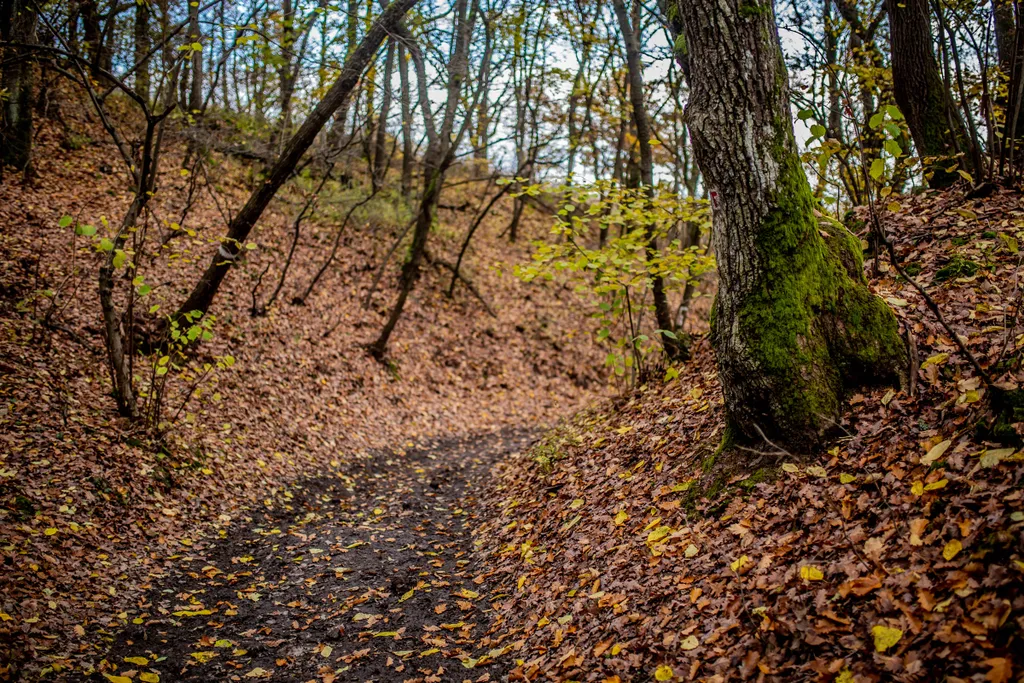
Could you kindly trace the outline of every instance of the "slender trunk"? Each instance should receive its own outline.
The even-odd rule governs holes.
[[[688,52],[690,93],[687,114],[695,155],[712,201],[713,219],[712,241],[718,266],[719,290],[712,317],[712,335],[729,423],[725,446],[732,440],[802,451],[815,449],[823,432],[839,417],[843,390],[859,385],[890,381],[905,374],[906,352],[895,317],[882,300],[871,293],[863,276],[859,241],[837,224],[819,227],[816,206],[797,151],[791,118],[788,82],[771,0],[673,0],[680,16]]]
[[[0,78],[0,87],[3,91],[0,139],[2,146],[0,165],[7,164],[19,170],[31,170],[31,155],[34,130],[33,111],[35,76],[35,65],[31,59],[16,59],[17,49],[7,48],[0,51],[5,63]],[[34,4],[23,0],[7,0],[2,4],[3,12],[0,34],[5,41],[32,44],[36,42],[37,17]]]
[[[324,97],[316,106],[287,144],[262,183],[251,194],[246,204],[233,219],[226,235],[203,275],[179,310],[177,315],[196,310],[207,311],[231,265],[235,263],[252,228],[278,190],[292,174],[296,165],[325,124],[348,98],[366,67],[387,35],[395,29],[401,19],[418,0],[395,0],[380,16],[346,62],[341,74]]]
[[[135,78],[135,91],[145,99],[149,101],[150,81],[150,71],[149,60],[145,58],[151,47],[149,30],[150,8],[148,2],[140,2],[135,5],[134,40],[134,57],[136,65]]]
[[[402,164],[400,187],[403,197],[409,198],[412,190],[412,173],[414,152],[412,134],[412,95],[406,50],[403,46],[399,44],[398,53],[399,70],[401,87],[401,94]]]
[[[190,67],[191,85],[188,100],[188,108],[191,113],[196,114],[200,113],[202,105],[203,69],[203,57],[202,50],[195,50],[192,55]],[[189,33],[191,42],[201,44],[203,38],[199,21],[199,3],[194,0],[188,3]]]
[[[969,146],[963,123],[952,102],[939,70],[933,48],[928,0],[885,0],[890,22],[890,40],[894,96],[908,124],[918,153],[924,161],[929,184],[932,188],[948,187],[959,178],[955,168],[958,164],[956,154]]]
[[[653,198],[655,190],[653,176],[653,156],[650,142],[651,128],[644,97],[643,66],[640,59],[638,2],[634,2],[634,13],[631,20],[625,5],[625,0],[613,0],[613,6],[623,38],[626,52],[630,99],[639,151],[639,178],[647,198]],[[652,273],[652,291],[655,314],[664,351],[669,360],[682,360],[689,356],[687,345],[676,333],[672,313],[667,297],[663,276]],[[657,238],[652,228],[648,228],[648,258],[658,252]]]
[[[382,86],[382,99],[377,128],[373,161],[372,187],[377,190],[383,185],[388,168],[389,160],[387,148],[387,121],[393,97],[393,93],[391,85],[396,51],[394,40],[389,40],[385,60],[385,68]]]

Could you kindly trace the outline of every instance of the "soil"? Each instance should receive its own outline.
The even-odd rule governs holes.
[[[375,453],[341,468],[294,484],[281,498],[239,520],[222,539],[196,546],[177,558],[175,569],[154,580],[141,606],[144,614],[111,638],[111,650],[95,680],[151,680],[174,681],[271,680],[455,682],[497,680],[515,664],[484,634],[492,619],[486,572],[471,560],[479,492],[484,491],[494,461],[531,445],[533,432],[508,430],[475,438],[435,440],[410,449]]]

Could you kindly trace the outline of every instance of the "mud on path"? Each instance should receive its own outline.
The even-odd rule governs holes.
[[[132,681],[303,681],[448,682],[501,680],[514,665],[506,643],[488,637],[490,600],[485,569],[474,565],[472,556],[475,504],[495,460],[529,445],[533,432],[507,432],[473,439],[436,441],[402,453],[371,455],[340,471],[294,485],[289,504],[237,520],[227,537],[179,558],[176,570],[155,581],[141,607],[144,615],[113,636],[105,667],[95,680]]]

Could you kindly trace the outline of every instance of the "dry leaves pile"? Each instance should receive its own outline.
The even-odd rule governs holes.
[[[480,555],[492,567],[497,617],[493,629],[519,658],[512,680],[606,681],[656,680],[977,681],[1007,683],[1024,673],[1024,542],[1024,454],[1017,448],[985,439],[985,390],[911,286],[885,273],[874,284],[914,333],[921,364],[916,396],[884,389],[856,395],[832,446],[809,458],[745,452],[714,458],[723,426],[720,394],[706,341],[697,351],[697,360],[667,387],[647,387],[624,404],[582,414],[552,433],[535,449],[505,464],[491,502],[490,520],[476,531]],[[1005,192],[973,203],[954,193],[905,201],[902,212],[885,217],[899,252],[988,370],[1006,385],[1020,385],[1020,243],[1024,212],[1019,196]]]
[[[304,197],[287,192],[258,225],[247,263],[231,274],[214,307],[217,334],[202,352],[233,355],[238,362],[205,387],[205,397],[187,408],[161,451],[115,414],[105,362],[95,281],[100,257],[57,222],[64,213],[98,227],[102,215],[116,224],[129,200],[122,172],[107,165],[117,156],[96,124],[73,117],[82,107],[66,106],[65,120],[80,140],[99,140],[73,152],[60,146],[67,137],[57,125],[45,124],[39,134],[38,180],[28,186],[9,173],[0,185],[0,399],[0,679],[48,669],[59,671],[103,654],[100,640],[138,617],[136,598],[168,572],[174,561],[210,533],[227,534],[247,505],[274,506],[288,483],[374,449],[437,435],[493,431],[505,425],[536,425],[568,413],[599,389],[596,349],[584,339],[571,354],[563,352],[564,329],[581,329],[579,317],[557,297],[571,293],[526,286],[490,266],[526,258],[528,248],[497,239],[510,213],[506,206],[485,223],[467,259],[467,271],[498,315],[492,319],[463,287],[446,299],[447,271],[428,267],[395,334],[388,367],[375,362],[360,347],[376,336],[394,296],[398,266],[393,260],[369,311],[359,305],[400,226],[350,225],[335,262],[304,307],[287,304],[320,266],[333,242],[337,224],[307,219],[284,293],[266,317],[249,317],[252,284],[268,264],[267,282],[274,282]],[[253,171],[215,154],[184,227],[145,274],[154,287],[150,301],[170,311],[196,279],[224,230],[224,211],[236,211],[247,194]],[[154,209],[161,221],[176,221],[187,201],[189,178],[180,173],[182,143],[170,145]],[[443,212],[431,251],[452,260],[468,221],[466,213]],[[47,289],[57,292],[58,309],[48,329],[38,322],[48,311]],[[167,225],[151,223],[151,240],[166,235]],[[341,322],[328,339],[321,334]],[[535,223],[527,234],[547,229]]]

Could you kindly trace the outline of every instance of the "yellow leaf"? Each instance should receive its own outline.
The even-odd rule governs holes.
[[[835,683],[855,683],[855,679],[852,671],[848,669],[843,669],[833,682]]]
[[[875,625],[871,631],[874,641],[874,645],[877,652],[883,652],[890,648],[900,641],[903,634],[902,630],[882,625]]]
[[[689,651],[695,649],[699,646],[699,639],[695,636],[691,635],[681,640],[680,645],[681,649]]]
[[[0,622],[3,622],[10,621],[13,619],[9,614],[2,612],[0,612]]]
[[[820,466],[811,466],[806,468],[806,472],[811,475],[823,478],[828,476],[828,474],[826,469]]]
[[[332,646],[328,645],[324,645],[320,652],[320,655],[325,658],[329,658],[332,654],[333,650]]]
[[[58,530],[54,527],[50,527],[45,530],[44,533],[47,536],[52,536],[56,534]]]
[[[962,543],[957,539],[951,539],[945,546],[942,553],[945,560],[948,561],[952,560],[962,549]]]
[[[205,663],[211,660],[217,656],[217,653],[212,651],[199,651],[191,653],[191,657],[192,657],[201,663]]]
[[[666,665],[660,665],[655,672],[655,679],[661,682],[668,681],[672,679],[674,675],[672,668]]]
[[[935,482],[930,483],[924,486],[924,491],[931,491],[938,490],[944,488],[948,484],[948,480],[942,479]]]
[[[624,524],[629,518],[629,515],[623,511],[620,510],[616,515],[613,521],[615,525],[620,526]]]
[[[151,672],[141,672],[139,675],[139,679],[144,683],[159,683],[160,679],[159,674]]]
[[[839,478],[842,484],[848,484],[856,481],[857,477],[853,475],[846,473],[841,473]]]
[[[795,464],[789,463],[784,463],[781,467],[783,471],[790,473],[795,473],[799,472],[799,468]]]
[[[149,660],[144,657],[125,657],[124,660],[125,662],[133,664],[140,666],[145,666],[149,664]]]
[[[223,639],[219,639],[214,643],[214,647],[219,648],[230,648],[234,645],[231,640]]]
[[[693,544],[689,544],[683,553],[686,558],[692,558],[698,554],[698,548]]]
[[[923,495],[925,489],[923,483],[920,481],[914,481],[911,487],[911,493],[916,496],[920,496]]]
[[[946,362],[949,357],[949,353],[940,353],[926,359],[921,365],[919,369],[924,369],[932,365],[940,365]]]
[[[951,440],[946,439],[937,444],[930,449],[925,456],[921,458],[920,463],[922,465],[928,466],[935,462],[944,454],[951,444]]]
[[[108,674],[104,673],[105,678],[112,683],[133,683],[131,679],[127,677]]]
[[[468,589],[464,587],[458,594],[467,599],[475,599],[479,597],[479,593]]]
[[[405,601],[413,597],[415,593],[415,589],[411,589],[403,594],[399,600],[400,603]]]
[[[811,581],[822,580],[823,578],[823,573],[818,567],[807,565],[800,567],[800,575],[802,579]]]
[[[656,543],[662,540],[670,534],[672,533],[672,528],[667,526],[662,525],[653,530],[648,534],[647,543]]]
[[[574,510],[578,509],[584,505],[584,500],[578,498],[573,500],[569,507],[570,509]]]
[[[730,564],[731,570],[738,573],[740,570],[750,562],[749,557],[744,555],[739,558]]]

